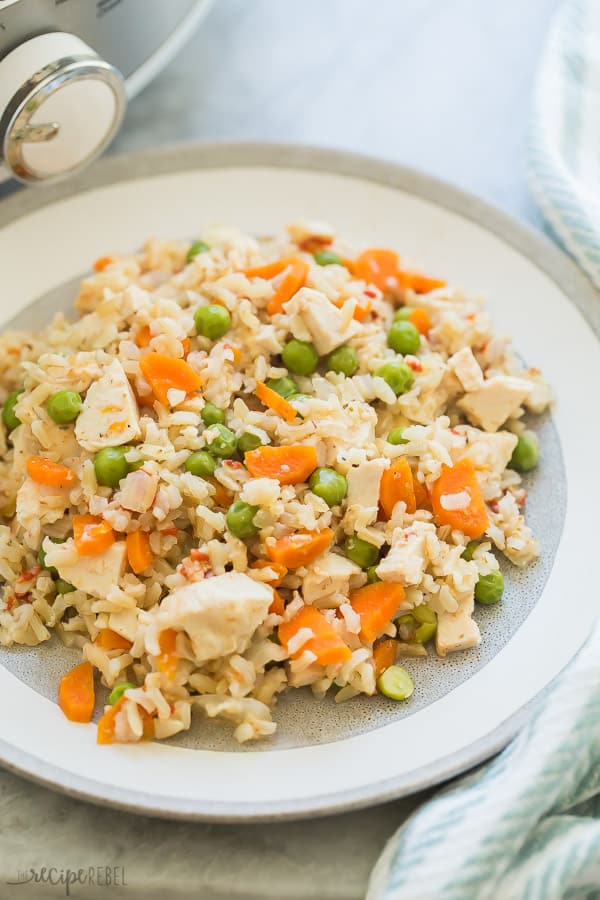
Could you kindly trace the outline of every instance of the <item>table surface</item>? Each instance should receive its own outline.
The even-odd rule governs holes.
[[[525,171],[528,121],[533,80],[547,28],[559,0],[505,0],[501,5],[473,0],[327,0],[304,0],[300,5],[269,0],[219,0],[198,33],[159,78],[131,103],[125,124],[111,152],[194,139],[280,140],[341,147],[409,164],[459,184],[539,228],[543,223],[527,191]],[[387,838],[422,798],[416,797],[363,812],[316,821],[241,827],[163,822],[90,806],[0,772],[0,897],[58,897],[56,887],[6,885],[21,871],[44,866],[75,869],[91,866],[124,866],[126,888],[85,887],[71,890],[73,897],[178,898],[337,900],[363,897],[370,870]]]

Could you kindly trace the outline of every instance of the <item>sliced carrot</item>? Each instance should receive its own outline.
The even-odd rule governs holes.
[[[140,348],[145,348],[149,346],[150,341],[152,337],[151,330],[149,325],[144,325],[137,333],[135,337],[135,341],[136,345]]]
[[[149,568],[153,561],[153,554],[150,548],[150,541],[148,533],[138,530],[127,535],[126,540],[127,553],[129,564],[134,573],[138,574]]]
[[[123,695],[113,706],[110,706],[99,720],[97,726],[97,744],[110,744],[115,742],[115,720],[126,699]]]
[[[158,671],[166,675],[169,680],[173,680],[176,674],[179,657],[176,651],[177,630],[170,628],[161,632],[159,636],[159,645],[161,653],[157,658],[157,667]]]
[[[262,382],[258,382],[255,392],[256,396],[260,399],[263,404],[275,412],[282,418],[289,423],[293,422],[297,415],[297,410],[286,400],[277,393]]]
[[[133,643],[110,628],[105,628],[100,630],[94,642],[95,645],[105,650],[129,650]]]
[[[351,658],[351,651],[333,627],[319,610],[312,606],[304,605],[292,619],[281,624],[278,629],[278,635],[281,642],[286,648],[288,643],[301,629],[306,628],[310,629],[314,636],[296,650],[290,654],[292,658],[298,658],[306,649],[317,656],[316,662],[324,666],[345,662]]]
[[[426,335],[431,328],[431,321],[428,312],[424,308],[416,307],[410,312],[409,320],[417,329],[421,334]]]
[[[363,639],[370,642],[375,640],[384,630],[396,612],[405,595],[405,591],[402,584],[395,582],[386,582],[382,581],[367,585],[350,593],[350,602],[361,621],[361,630],[360,634]]]
[[[373,649],[373,656],[375,667],[375,677],[376,679],[388,668],[395,663],[398,646],[398,641],[391,639],[385,639],[377,643]]]
[[[61,710],[70,721],[77,722],[90,722],[93,713],[95,702],[94,677],[92,665],[88,662],[83,662],[72,669],[62,677],[59,684],[58,699]]]
[[[486,507],[473,464],[468,458],[462,458],[452,467],[443,466],[440,476],[432,485],[430,493],[432,506],[435,518],[439,525],[447,525],[462,532],[472,538],[479,537],[487,529],[489,521]],[[469,497],[469,504],[459,509],[445,509],[443,502],[443,497],[466,493]]]
[[[380,485],[380,496],[379,500],[383,516],[387,520],[391,518],[394,507],[400,500],[406,504],[406,512],[413,513],[417,510],[414,489],[412,472],[405,457],[400,457],[392,462],[389,468],[383,472]]]
[[[155,396],[164,405],[169,406],[167,393],[171,389],[182,391],[188,394],[198,390],[202,383],[202,379],[185,360],[172,357],[161,353],[151,352],[140,358],[140,368],[146,380],[150,385]]]
[[[247,269],[242,273],[249,278],[259,277],[265,280],[270,280],[280,274],[293,263],[295,257],[286,257],[275,261]]]
[[[251,563],[250,568],[258,569],[267,568],[271,569],[276,573],[276,577],[267,583],[274,588],[278,588],[288,572],[288,568],[280,563],[275,562],[271,560],[261,559],[257,559]]]
[[[353,318],[357,321],[362,322],[370,312],[372,307],[371,301],[365,300],[361,305],[357,301],[353,314]],[[347,300],[342,299],[338,299],[340,300],[332,301],[338,309],[342,307]]]
[[[267,306],[267,312],[271,315],[283,312],[283,305],[290,300],[293,296],[304,284],[309,271],[309,264],[299,259],[293,259],[289,268],[282,276],[281,280]]]
[[[297,484],[306,481],[313,471],[317,468],[318,462],[315,448],[310,445],[288,445],[286,446],[262,446],[250,451],[246,452],[244,458],[247,469],[254,478],[264,477],[278,480],[281,485]]]
[[[273,588],[273,599],[271,604],[269,608],[269,613],[274,614],[272,613],[282,616],[285,610],[285,605],[283,599],[277,590]]]
[[[296,568],[309,565],[329,546],[334,536],[333,530],[326,528],[320,531],[300,531],[281,538],[272,546],[267,546],[267,554],[270,559],[288,568]]]
[[[114,705],[109,707],[98,721],[97,730],[97,744],[113,744],[116,740],[116,736],[115,729],[117,716],[128,698],[122,696]],[[151,714],[138,705],[138,709],[142,719],[143,729],[143,739],[150,739],[154,737],[154,728],[153,719],[155,714]]]
[[[213,496],[213,499],[217,506],[225,508],[229,508],[232,502],[232,494],[215,478],[208,479],[215,489]]]
[[[431,502],[428,491],[424,483],[420,482],[417,478],[413,477],[413,487],[416,504],[417,509],[424,509],[431,510]]]
[[[113,528],[100,517],[89,515],[74,515],[73,520],[73,528],[75,545],[80,556],[95,555],[102,553],[114,543],[115,538]]]
[[[26,466],[29,477],[35,482],[43,485],[64,488],[72,485],[75,481],[75,474],[65,466],[54,462],[46,458],[35,456],[30,456],[26,462]]]
[[[98,258],[94,261],[93,267],[96,272],[100,272],[104,271],[104,269],[115,261],[115,257],[110,255],[106,255]]]
[[[399,271],[398,274],[400,285],[405,288],[410,288],[415,292],[421,294],[427,293],[437,288],[446,286],[446,281],[439,279],[432,278],[420,273],[408,271]]]
[[[360,278],[369,284],[373,284],[385,293],[396,293],[399,285],[398,279],[399,259],[397,253],[389,249],[371,248],[364,251],[351,263],[351,271],[356,277]]]

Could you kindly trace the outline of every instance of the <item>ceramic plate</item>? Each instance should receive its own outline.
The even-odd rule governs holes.
[[[507,742],[527,714],[528,706],[570,660],[591,630],[597,600],[585,586],[596,582],[598,481],[594,475],[600,438],[600,420],[590,400],[600,383],[600,357],[593,329],[599,327],[597,295],[576,268],[549,243],[471,197],[412,170],[339,152],[279,146],[207,145],[162,150],[105,160],[88,174],[64,186],[19,193],[0,205],[0,253],[2,277],[0,324],[40,325],[58,308],[69,309],[76,283],[97,256],[111,250],[134,250],[149,236],[193,237],[203,224],[231,223],[258,235],[281,229],[289,220],[305,217],[329,220],[353,242],[395,246],[410,260],[471,292],[485,293],[499,329],[514,335],[518,352],[528,364],[540,367],[555,389],[557,402],[552,414],[539,423],[543,458],[536,474],[528,478],[528,518],[542,543],[542,559],[524,572],[505,565],[507,590],[503,604],[476,612],[484,636],[480,649],[411,665],[416,688],[413,700],[403,705],[379,697],[357,699],[341,705],[313,700],[308,692],[295,691],[277,706],[278,733],[273,739],[239,749],[225,725],[198,719],[189,735],[162,744],[98,747],[94,725],[72,725],[62,715],[55,701],[58,678],[72,663],[72,655],[57,643],[0,651],[0,694],[2,706],[1,763],[46,784],[90,800],[170,817],[242,821],[323,814],[386,800],[441,781],[487,758]]]

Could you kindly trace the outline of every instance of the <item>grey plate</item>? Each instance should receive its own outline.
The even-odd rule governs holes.
[[[360,699],[338,706],[331,701],[316,703],[304,692],[290,692],[277,707],[278,735],[275,740],[241,749],[231,740],[227,727],[210,721],[171,741],[184,746],[258,752],[330,741],[376,728],[411,714],[449,692],[487,663],[505,644],[531,611],[548,577],[562,528],[566,499],[566,482],[558,437],[549,415],[534,423],[545,449],[544,466],[529,483],[528,517],[535,531],[543,535],[544,555],[539,562],[522,573],[506,565],[507,591],[503,606],[477,611],[484,638],[480,648],[443,661],[433,657],[417,664],[420,692],[410,704],[394,705],[382,698]],[[176,147],[106,159],[86,174],[64,185],[18,194],[0,205],[0,226],[33,210],[91,188],[150,175],[201,168],[256,165],[333,172],[385,184],[423,198],[481,224],[528,257],[572,297],[598,334],[600,319],[593,289],[573,264],[550,243],[472,196],[417,172],[379,161],[336,151],[277,145],[224,144]],[[305,806],[272,803],[258,813],[223,804],[208,810],[178,801],[178,808],[150,794],[131,789],[125,801],[90,780],[40,766],[34,758],[18,755],[0,741],[0,760],[9,768],[73,795],[142,812],[173,817],[234,821],[324,814],[390,799],[440,782],[480,762],[504,746],[525,720],[531,703],[482,740],[436,764],[367,790],[347,793],[341,801],[326,796],[309,799]],[[26,683],[47,697],[54,698],[59,675],[65,670],[66,650],[56,641],[46,645],[44,652],[25,648],[0,651],[0,661]],[[69,306],[74,291],[72,282],[39,299],[18,318],[18,324],[25,327]],[[542,510],[541,497],[552,498],[551,516],[547,503]]]

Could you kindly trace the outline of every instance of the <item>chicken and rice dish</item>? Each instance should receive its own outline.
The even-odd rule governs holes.
[[[73,722],[90,722],[101,686],[109,693],[96,730],[100,744],[165,738],[190,727],[192,709],[232,721],[238,742],[270,736],[277,728],[271,713],[280,693],[308,685],[318,699],[331,690],[337,702],[379,692],[399,702],[410,697],[414,686],[402,659],[467,650],[481,641],[473,608],[502,600],[503,580],[496,553],[522,568],[539,556],[539,546],[525,520],[521,474],[538,464],[538,444],[522,415],[546,410],[551,395],[538,370],[520,366],[505,338],[494,331],[482,302],[406,266],[392,249],[352,247],[323,223],[294,223],[283,236],[256,238],[229,228],[211,229],[195,242],[150,240],[140,253],[102,257],[80,285],[75,322],[60,315],[39,333],[5,333],[0,340],[0,644],[36,645],[56,634],[69,646],[80,648],[82,661],[62,677],[57,693],[61,709]]]

